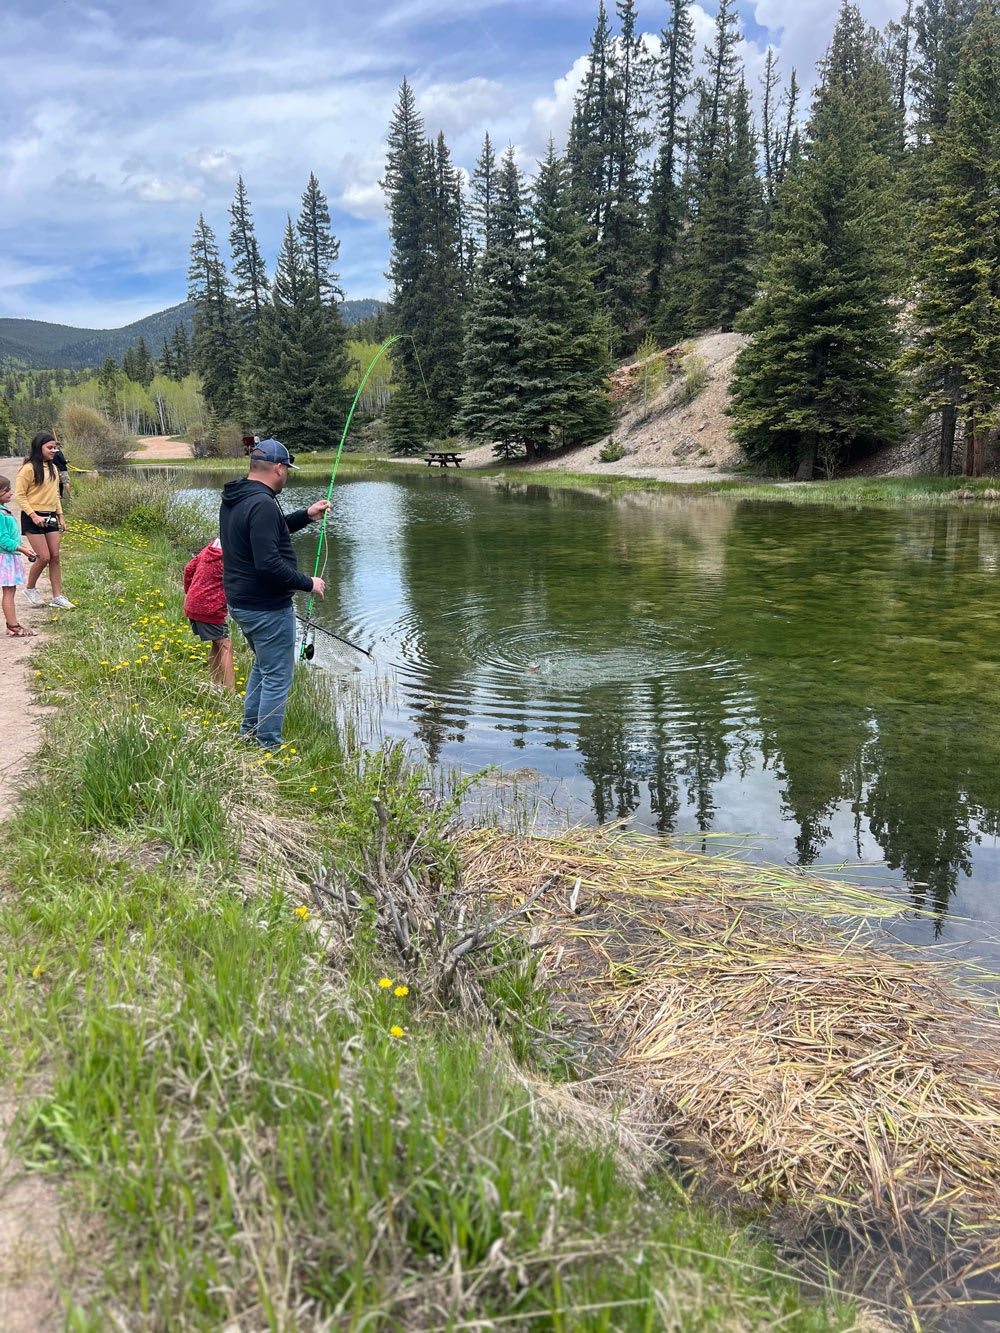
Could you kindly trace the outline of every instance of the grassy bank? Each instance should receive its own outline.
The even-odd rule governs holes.
[[[646,477],[632,477],[598,471],[588,473],[498,464],[494,467],[450,474],[475,479],[496,479],[523,484],[559,488],[599,488],[612,497],[636,491],[660,491],[693,497],[722,495],[735,500],[755,500],[801,505],[829,505],[845,507],[883,507],[961,505],[995,505],[1000,503],[1000,480],[993,477],[978,478],[922,476],[918,477],[861,477],[802,483],[751,476],[735,481],[713,480],[707,470],[704,481],[681,483]],[[409,461],[356,454],[342,454],[337,475],[410,475],[429,471]],[[131,469],[174,467],[197,472],[243,471],[243,460],[177,460],[130,464]],[[335,460],[335,452],[300,455],[298,480],[328,479]]]
[[[287,720],[288,749],[265,758],[237,743],[238,703],[207,688],[204,655],[182,621],[178,574],[186,557],[161,534],[196,535],[197,515],[142,510],[105,492],[105,512],[126,521],[112,532],[79,526],[67,542],[67,581],[79,610],[57,619],[33,666],[42,700],[52,705],[35,781],[8,833],[0,927],[4,943],[5,1083],[35,1090],[18,1126],[24,1159],[63,1182],[67,1207],[66,1281],[72,1329],[425,1329],[848,1329],[854,1310],[782,1277],[766,1244],[691,1205],[676,1178],[617,1134],[612,1103],[588,1122],[572,1111],[559,1086],[570,1067],[534,980],[532,957],[513,939],[498,938],[454,991],[424,990],[425,969],[394,956],[377,928],[365,868],[402,856],[436,904],[445,943],[461,931],[469,896],[459,879],[448,804],[429,803],[420,778],[392,746],[365,755],[353,742],[348,720],[333,726],[333,694],[315,673],[297,680]],[[345,911],[332,919],[309,891],[319,863],[339,869]]]

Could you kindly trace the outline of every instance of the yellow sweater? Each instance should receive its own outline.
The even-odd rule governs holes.
[[[14,490],[14,497],[23,512],[34,513],[41,511],[62,513],[59,491],[58,474],[53,464],[46,468],[46,476],[41,485],[36,484],[32,467],[26,462],[17,474]]]

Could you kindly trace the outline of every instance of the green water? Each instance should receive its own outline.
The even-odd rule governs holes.
[[[1000,526],[992,514],[944,510],[844,510],[639,492],[616,501],[585,492],[419,473],[403,479],[337,482],[330,531],[329,594],[318,615],[325,623],[363,644],[398,680],[397,698],[383,719],[388,732],[418,740],[432,760],[473,770],[488,764],[538,775],[534,786],[575,819],[631,818],[635,827],[667,833],[756,833],[754,855],[804,865],[859,860],[884,862],[884,877],[907,882],[915,905],[933,910],[933,924],[913,923],[914,936],[975,941],[975,951],[997,961],[1000,786],[1000,625],[997,614]],[[312,569],[315,534],[298,536],[301,566]],[[286,493],[290,505],[316,498],[319,488]]]

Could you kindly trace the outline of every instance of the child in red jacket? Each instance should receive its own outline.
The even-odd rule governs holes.
[[[183,583],[185,593],[184,614],[190,621],[193,633],[202,640],[210,643],[209,667],[212,680],[227,689],[235,691],[235,674],[232,642],[228,630],[228,609],[223,588],[223,566],[221,544],[218,538],[193,557],[184,570]]]

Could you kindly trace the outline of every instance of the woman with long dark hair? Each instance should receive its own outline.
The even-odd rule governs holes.
[[[29,455],[16,477],[14,497],[21,509],[21,531],[37,556],[28,573],[25,595],[30,604],[37,607],[46,604],[36,585],[42,570],[48,569],[53,596],[50,605],[62,609],[72,609],[74,604],[61,594],[60,537],[65,528],[59,491],[59,476],[53,457],[60,445],[51,431],[39,431],[32,438]]]

